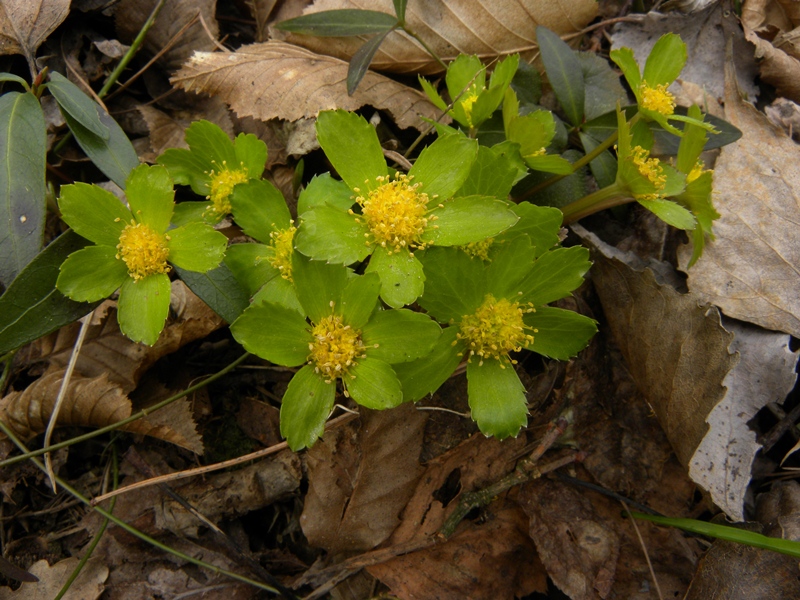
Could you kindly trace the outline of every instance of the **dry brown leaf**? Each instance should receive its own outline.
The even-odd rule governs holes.
[[[247,0],[246,4],[256,22],[256,42],[262,42],[266,41],[268,37],[267,26],[269,20],[278,3],[277,0]]]
[[[233,126],[227,106],[218,99],[206,98],[201,107],[195,107],[190,111],[175,112],[168,114],[149,105],[142,105],[137,108],[145,121],[150,134],[149,139],[152,152],[157,156],[169,148],[189,148],[184,139],[186,128],[194,121],[201,119],[210,121],[221,127],[229,136],[233,137]]]
[[[69,12],[70,0],[0,0],[0,54],[24,54],[28,59],[29,63],[33,64],[35,53],[40,44],[63,22]]]
[[[727,120],[744,132],[738,143],[723,147],[714,172],[715,206],[721,216],[714,224],[716,240],[707,245],[701,258],[688,272],[688,288],[702,301],[718,306],[726,315],[767,328],[800,336],[800,277],[798,270],[800,263],[800,177],[800,148],[780,129],[770,124],[765,116],[740,99],[733,78],[727,76],[725,111]],[[679,254],[681,265],[686,265],[692,250],[684,246]]]
[[[431,600],[500,600],[526,597],[535,592],[543,593],[547,591],[546,574],[527,533],[528,523],[525,514],[512,503],[507,503],[501,508],[487,511],[485,522],[469,526],[445,542],[426,549],[408,554],[368,568],[368,571],[389,587],[393,595],[403,600],[424,598]]]
[[[779,95],[795,101],[800,101],[800,60],[788,54],[782,49],[777,48],[770,42],[761,38],[751,30],[745,29],[746,39],[756,46],[755,56],[758,61],[762,79],[775,87]]]
[[[420,92],[378,74],[367,72],[358,89],[351,97],[346,92],[347,63],[338,59],[320,55],[287,43],[271,41],[243,46],[233,53],[219,53],[197,52],[171,80],[174,85],[185,90],[220,96],[241,117],[250,116],[265,120],[277,118],[293,121],[302,118],[316,117],[320,111],[337,108],[355,110],[367,104],[389,112],[401,128],[414,127],[422,129],[425,125],[420,116],[435,119],[439,114],[438,109]]]
[[[408,3],[406,17],[409,27],[418,35],[445,61],[454,60],[459,53],[478,55],[487,62],[505,55],[520,53],[524,59],[530,61],[537,51],[535,28],[540,24],[562,35],[582,30],[597,14],[598,8],[595,0],[495,0],[491,2],[467,2],[463,0],[430,0]],[[414,40],[404,33],[398,31],[389,34],[377,52],[370,68],[400,73],[417,73],[428,74],[442,72],[441,66]],[[322,38],[311,36],[291,35],[291,41],[317,52],[349,60],[367,38]],[[368,9],[394,14],[392,0],[317,0],[304,14],[336,9]]]
[[[13,591],[7,587],[0,587],[0,600],[51,600],[57,595],[80,561],[78,557],[70,557],[50,566],[46,560],[39,560],[28,570],[39,578],[39,582],[29,583],[22,583],[18,590]],[[96,600],[102,594],[105,589],[104,583],[108,577],[110,571],[99,558],[90,558],[64,596],[62,600]]]
[[[147,32],[143,46],[149,54],[154,55],[162,51],[179,33],[181,29],[193,20],[196,20],[159,59],[159,63],[166,69],[171,71],[178,68],[196,51],[213,49],[219,32],[218,24],[215,17],[216,7],[216,0],[167,0],[151,29]],[[117,32],[124,41],[131,42],[138,34],[158,0],[121,0],[115,13]],[[199,17],[205,22],[207,30],[203,26]]]
[[[355,437],[349,428],[337,429],[307,452],[309,487],[300,521],[304,533],[312,546],[321,547],[334,554],[342,552],[370,550],[387,539],[400,522],[399,516],[412,494],[422,470],[419,460],[426,417],[410,403],[389,411],[364,411],[361,428]]]

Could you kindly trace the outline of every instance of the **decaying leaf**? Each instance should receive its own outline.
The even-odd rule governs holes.
[[[186,128],[194,121],[202,119],[210,121],[220,126],[232,138],[234,133],[233,126],[228,109],[223,102],[214,98],[205,98],[205,102],[191,111],[175,114],[168,114],[158,109],[148,105],[142,105],[137,108],[144,119],[150,134],[149,139],[151,149],[155,158],[169,148],[189,148],[184,139]]]
[[[688,287],[701,301],[719,306],[725,315],[800,337],[800,275],[797,268],[800,263],[800,173],[797,167],[800,156],[800,148],[781,130],[770,124],[766,117],[750,105],[741,100],[728,64],[726,71],[725,118],[744,133],[738,143],[723,147],[714,172],[715,206],[721,217],[714,223],[715,241],[707,245],[702,257],[688,272]],[[679,254],[680,264],[687,265],[692,249],[684,247]]]
[[[46,560],[38,561],[30,567],[30,572],[38,577],[40,581],[33,583],[23,583],[19,589],[13,591],[7,587],[0,587],[0,600],[51,600],[57,595],[80,561],[78,557],[71,557],[60,561],[51,566]],[[109,574],[109,568],[98,558],[90,558],[64,596],[62,600],[96,600],[106,590],[104,585]]]
[[[167,0],[153,25],[146,35],[143,47],[152,55],[159,53],[169,44],[175,42],[158,60],[169,71],[177,69],[191,56],[193,51],[213,50],[218,33],[218,25],[215,17],[216,0]],[[122,39],[129,42],[136,37],[156,4],[158,0],[121,0],[115,14],[117,31]],[[185,26],[189,27],[181,33]]]
[[[538,48],[535,39],[535,27],[542,25],[562,35],[576,32],[586,26],[597,14],[597,3],[592,0],[566,0],[558,2],[547,0],[496,0],[490,3],[466,2],[459,0],[429,0],[425,2],[411,2],[407,5],[406,20],[410,28],[418,35],[446,62],[455,59],[459,53],[479,55],[486,62],[514,53],[520,53],[524,60],[531,61]],[[389,34],[370,65],[372,69],[403,73],[416,73],[429,74],[442,72],[442,67],[417,42],[404,33],[395,31]],[[363,43],[365,38],[320,38],[312,36],[291,35],[291,41],[317,52],[349,60]],[[395,14],[391,0],[317,0],[304,14],[336,9],[370,9]]]
[[[32,65],[37,48],[58,25],[62,23],[69,13],[70,0],[0,0],[0,54],[24,54]]]
[[[400,522],[399,515],[408,502],[422,470],[418,462],[426,416],[408,403],[390,411],[365,411],[360,431],[355,439],[347,427],[331,431],[308,452],[309,487],[300,521],[304,533],[312,546],[321,547],[332,553],[369,550],[386,540]]]
[[[130,416],[132,412],[131,402],[120,387],[104,374],[94,378],[84,378],[73,374],[67,389],[58,417],[58,426],[77,426],[98,428],[113,424]],[[17,436],[25,440],[45,431],[61,386],[64,370],[47,374],[32,383],[23,392],[13,392],[0,399],[0,417]],[[144,419],[134,422],[121,429],[162,439],[188,449],[198,454],[203,454],[202,438],[196,430],[190,406],[184,398],[166,408],[167,412],[161,415],[157,412]]]
[[[170,81],[184,90],[220,96],[241,117],[250,116],[265,120],[280,118],[292,121],[302,118],[315,117],[321,110],[336,109],[355,110],[367,104],[389,112],[401,128],[414,127],[422,129],[425,125],[420,116],[436,119],[440,112],[422,93],[378,74],[367,72],[356,93],[349,97],[346,92],[348,63],[286,43],[272,41],[244,46],[233,53],[219,53],[197,52]]]

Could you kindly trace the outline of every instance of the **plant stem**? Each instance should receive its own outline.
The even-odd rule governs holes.
[[[32,451],[28,451],[24,454],[0,461],[0,467],[7,466],[36,456],[91,439],[108,432],[112,431],[146,416],[159,409],[215,381],[231,371],[251,355],[247,352],[226,367],[202,381],[166,399],[127,418],[107,426],[68,440]],[[5,431],[5,425],[0,420],[0,425]]]
[[[614,183],[565,206],[560,209],[564,215],[563,224],[566,225],[574,222],[584,217],[608,208],[627,203],[633,201],[626,189]]]
[[[417,41],[430,55],[433,59],[437,61],[442,68],[446,71],[447,70],[447,66],[434,50],[429,47],[427,43],[405,24],[399,25],[406,33]]]

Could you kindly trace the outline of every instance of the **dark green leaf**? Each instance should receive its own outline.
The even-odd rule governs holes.
[[[480,260],[471,258],[465,253],[454,248],[434,247],[427,250],[420,258],[423,265],[427,281],[423,296],[417,302],[441,323],[446,323],[452,320],[460,320],[463,316],[474,312],[484,300],[485,290],[484,266]]]
[[[42,248],[45,213],[45,193],[46,128],[41,106],[32,93],[9,92],[0,97],[0,285],[7,286],[36,256]]]
[[[312,322],[318,323],[324,318],[334,313],[341,315],[342,311],[341,303],[342,293],[348,282],[348,271],[345,266],[309,259],[295,252],[293,258],[293,277],[298,298]]]
[[[11,73],[4,72],[0,74],[0,82],[4,82],[9,81],[18,83],[22,85],[26,90],[29,90],[29,86],[26,81],[22,78],[18,76]]]
[[[323,11],[306,15],[280,22],[275,26],[280,30],[321,37],[331,37],[354,36],[379,33],[396,26],[398,19],[393,15],[377,11],[354,9],[341,9],[337,10]]]
[[[609,186],[615,182],[617,170],[617,161],[609,150],[604,150],[598,157],[591,161],[589,165],[593,175],[597,181],[598,187],[603,188]],[[584,149],[587,154],[596,148],[600,143],[591,136],[580,130],[579,136]]]
[[[521,107],[528,109],[532,107],[537,106],[541,98],[542,88],[541,76],[535,67],[524,61],[520,61],[518,67],[517,71],[512,79],[511,86],[516,93]]]
[[[78,87],[58,72],[52,71],[50,75],[50,83],[46,86],[55,98],[62,111],[67,113],[87,130],[103,140],[109,140],[109,129],[100,121],[95,102]]]
[[[527,348],[545,356],[561,360],[567,360],[575,355],[586,346],[597,331],[596,321],[575,312],[546,306],[536,308],[536,312],[526,314],[524,318],[525,324],[538,330],[532,333],[534,340]]]
[[[205,273],[201,273],[185,270],[175,267],[177,274],[191,290],[215,312],[229,323],[233,323],[249,304],[249,295],[246,289],[240,284],[226,265],[223,264],[217,268]]]
[[[542,26],[537,26],[536,34],[547,76],[555,94],[565,114],[573,125],[580,125],[584,119],[584,106],[585,96],[584,79],[581,64],[575,53],[557,34]]]
[[[373,316],[370,320],[362,329],[362,340],[367,348],[367,357],[379,359],[391,364],[406,362],[420,358],[428,354],[433,348],[441,333],[440,327],[428,315],[406,309],[383,310]]]
[[[402,389],[394,371],[388,363],[374,358],[365,357],[358,360],[350,372],[355,378],[345,378],[343,382],[351,396],[357,403],[370,409],[381,410],[395,407],[403,403]]]
[[[480,362],[474,358],[467,364],[468,396],[472,419],[477,422],[479,428],[484,435],[501,439],[518,434],[521,427],[527,424],[528,411],[525,390],[512,365],[502,363],[496,359],[487,359]]]
[[[378,275],[371,273],[352,278],[342,292],[341,301],[341,312],[345,324],[355,329],[361,329],[367,322],[378,304],[378,298],[381,284]]]
[[[59,268],[68,255],[87,246],[89,242],[72,231],[67,231],[49,245],[19,274],[0,299],[0,355],[19,347],[75,321],[91,311],[98,303],[90,304],[69,300],[54,287],[59,274]]]
[[[290,382],[282,401],[280,412],[280,421],[281,435],[285,437],[290,448],[296,452],[314,444],[322,435],[326,421],[333,407],[335,399],[336,387],[334,383],[326,383],[320,375],[316,374],[313,366],[307,365],[298,371]]]
[[[400,22],[405,22],[405,17],[407,2],[407,0],[393,0],[395,11],[397,18]]]
[[[584,79],[585,93],[585,119],[590,120],[615,109],[618,103],[628,104],[628,96],[620,81],[619,75],[610,66],[607,60],[592,52],[578,52],[576,55],[581,65]]]
[[[589,251],[580,245],[569,248],[560,248],[547,252],[537,259],[529,274],[520,285],[523,295],[519,298],[520,302],[532,302],[536,308],[567,296],[583,283],[583,276],[591,266],[589,259]]]
[[[450,376],[457,367],[462,358],[463,347],[458,345],[456,335],[458,331],[458,327],[449,327],[444,329],[431,353],[419,359],[409,362],[392,365],[403,388],[403,400],[416,402],[426,396],[435,392]]]
[[[117,316],[121,331],[133,341],[143,343],[151,346],[156,343],[164,326],[169,312],[171,287],[169,277],[165,274],[152,274],[137,280],[128,277],[123,283],[119,293]]]
[[[126,180],[132,169],[140,164],[138,156],[129,139],[119,125],[99,106],[95,105],[100,122],[109,130],[109,136],[107,140],[97,136],[77,121],[68,113],[64,113],[64,118],[78,143],[84,152],[101,171],[116,184],[124,189]]]
[[[361,81],[367,72],[370,64],[376,52],[387,36],[394,29],[392,28],[376,35],[363,44],[353,55],[349,63],[346,85],[348,95],[352,96]]]
[[[306,362],[309,354],[309,345],[313,340],[306,321],[297,311],[275,303],[264,303],[251,306],[244,311],[230,327],[232,335],[247,351],[276,364],[291,367],[298,366]]]

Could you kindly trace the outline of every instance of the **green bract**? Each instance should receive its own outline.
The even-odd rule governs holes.
[[[251,306],[230,326],[234,337],[249,351],[276,364],[292,367],[304,365],[294,376],[283,398],[280,416],[282,434],[294,451],[311,445],[321,436],[325,422],[333,407],[336,390],[336,380],[341,379],[344,393],[363,406],[374,409],[392,408],[403,402],[402,390],[392,365],[417,359],[429,353],[441,335],[440,327],[426,315],[404,309],[381,310],[378,299],[380,281],[374,273],[358,276],[344,266],[327,264],[295,255],[293,263],[293,278],[303,314],[276,303],[264,302]]]
[[[478,127],[491,116],[501,103],[504,94],[516,72],[519,62],[519,55],[512,55],[499,62],[491,75],[488,89],[486,85],[486,68],[477,56],[460,55],[447,67],[446,82],[449,94],[453,102],[452,109],[448,109],[447,103],[443,100],[433,85],[420,76],[419,80],[424,91],[435,105],[454,119],[465,128],[472,130]]]
[[[514,360],[508,354],[524,348],[555,359],[568,359],[584,348],[596,331],[595,321],[579,314],[545,305],[568,295],[582,283],[584,273],[589,269],[588,250],[580,247],[535,250],[527,233],[494,245],[485,262],[452,248],[432,248],[424,253],[422,260],[428,282],[419,304],[441,323],[451,323],[430,356],[396,367],[406,400],[417,400],[434,391],[448,378],[463,357],[467,359],[468,393],[472,416],[483,433],[501,438],[516,435],[527,419],[526,401],[523,387],[513,368]],[[553,222],[548,213],[552,209],[529,206],[529,212],[541,211],[542,222],[551,222],[552,232],[541,232],[541,240],[557,235],[560,222]]]
[[[231,211],[230,198],[235,186],[253,179],[259,179],[264,171],[267,158],[266,144],[251,134],[239,134],[233,142],[219,126],[208,121],[202,120],[193,123],[186,129],[185,138],[190,149],[168,149],[158,159],[158,163],[166,167],[176,183],[190,186],[195,193],[207,197],[205,202],[183,202],[176,207],[174,222],[180,224],[200,220],[213,224],[218,222]]]
[[[96,301],[109,296],[119,288],[118,317],[121,330],[134,341],[154,344],[163,328],[168,313],[170,297],[169,263],[186,270],[204,272],[218,266],[224,254],[227,241],[224,235],[201,223],[193,223],[167,231],[174,210],[173,183],[166,169],[158,166],[141,165],[132,170],[126,182],[126,194],[130,210],[114,195],[98,186],[79,183],[62,187],[59,202],[63,220],[77,233],[95,244],[71,254],[62,265],[56,286],[63,294],[74,300],[86,302]]]
[[[296,236],[296,249],[311,258],[348,265],[372,257],[366,271],[378,273],[381,283],[380,297],[390,306],[399,307],[412,302],[424,291],[424,274],[414,251],[431,245],[446,246],[469,244],[497,234],[514,224],[517,218],[504,201],[488,196],[453,197],[467,178],[478,151],[477,142],[457,133],[442,137],[423,150],[409,173],[390,176],[374,128],[360,116],[344,111],[326,111],[319,114],[316,126],[318,139],[329,160],[353,194],[359,210],[344,210],[340,203],[326,203],[324,195],[304,200],[311,208],[301,214],[302,221]]]

